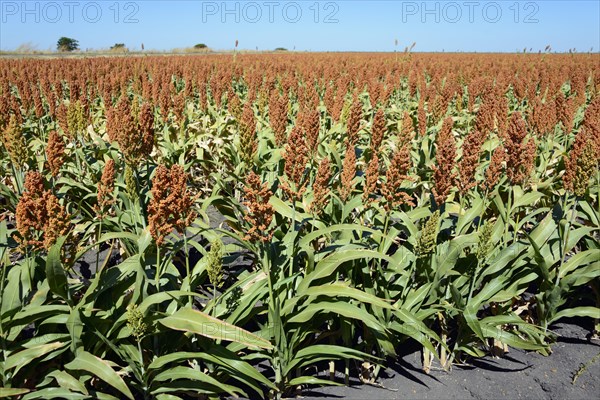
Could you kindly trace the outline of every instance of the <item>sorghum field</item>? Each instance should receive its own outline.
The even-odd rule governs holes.
[[[422,369],[445,368],[487,355],[502,356],[509,347],[551,355],[552,324],[566,317],[596,318],[595,335],[600,328],[600,226],[598,161],[600,157],[600,56],[596,54],[307,54],[287,54],[0,60],[0,262],[1,397],[163,399],[221,397],[279,398],[296,395],[311,385],[344,385],[351,376],[374,384],[381,369],[404,345],[418,343],[422,350]]]

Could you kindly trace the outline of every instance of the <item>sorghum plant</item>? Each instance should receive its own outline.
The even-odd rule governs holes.
[[[269,204],[269,200],[272,195],[272,193],[268,187],[267,183],[261,183],[260,177],[252,171],[251,171],[247,178],[244,190],[246,200],[243,204],[247,207],[247,212],[244,217],[249,227],[246,234],[245,239],[252,242],[265,243],[269,242],[272,238],[273,232],[271,225],[273,218],[273,207]]]
[[[54,130],[49,133],[48,137],[48,141],[46,149],[46,156],[49,168],[52,174],[55,178],[59,175],[60,169],[64,162],[65,145],[63,140],[57,132]]]
[[[504,145],[506,151],[507,175],[511,183],[517,185],[523,185],[529,177],[533,168],[535,159],[536,145],[535,141],[533,137],[527,137],[527,128],[524,120],[519,112],[514,112],[511,117]]]
[[[313,199],[309,206],[309,211],[316,215],[320,215],[325,211],[325,207],[329,201],[330,191],[331,164],[330,159],[327,157],[321,160],[318,167],[314,182],[312,186]]]
[[[434,195],[435,201],[438,207],[442,205],[447,199],[450,192],[455,186],[456,178],[456,172],[454,171],[456,154],[456,146],[454,137],[452,133],[453,122],[452,117],[447,117],[443,122],[442,127],[436,138],[437,149],[436,154],[436,164],[434,167],[434,172],[433,177],[435,185],[432,191]]]
[[[290,134],[283,154],[285,178],[281,184],[282,189],[290,199],[294,202],[301,199],[306,189],[307,181],[305,176],[306,166],[309,156],[309,150],[300,128],[294,127]]]
[[[11,115],[7,125],[2,132],[2,142],[13,164],[17,169],[21,169],[28,159],[28,150],[27,141],[22,129],[15,116]]]
[[[343,202],[347,200],[354,188],[354,180],[356,173],[356,153],[354,145],[349,141],[346,144],[346,151],[342,167],[342,171],[340,177],[340,181],[339,192],[340,198]]]
[[[256,131],[256,122],[254,112],[251,103],[247,102],[244,106],[242,117],[240,124],[240,136],[239,134],[241,156],[242,160],[249,165],[251,165],[258,146]]]
[[[98,182],[97,197],[97,204],[93,207],[97,215],[100,219],[104,218],[109,212],[110,207],[115,201],[113,196],[115,179],[115,163],[113,159],[107,160],[103,170],[100,182]]]
[[[184,234],[185,229],[189,226],[196,217],[196,213],[193,209],[194,198],[190,194],[187,187],[187,175],[184,170],[180,165],[175,164],[169,170],[163,165],[158,166],[152,179],[152,188],[151,192],[152,196],[148,206],[148,226],[151,234],[159,248],[163,243],[166,237],[175,230],[180,234]]]
[[[60,204],[58,199],[51,191],[44,188],[44,181],[42,175],[38,172],[31,171],[27,173],[25,181],[25,189],[17,205],[15,216],[17,230],[19,233],[18,241],[24,249],[30,246],[35,250],[43,249],[48,250],[56,241],[61,236],[66,235],[70,228],[70,220],[71,216],[67,213],[64,206]]]

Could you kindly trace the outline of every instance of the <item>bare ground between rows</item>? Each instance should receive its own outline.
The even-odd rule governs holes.
[[[301,396],[312,399],[331,398],[385,400],[390,399],[464,399],[468,400],[499,399],[600,399],[600,361],[597,356],[600,352],[600,342],[587,340],[587,336],[592,328],[592,320],[572,320],[556,324],[552,329],[559,336],[556,343],[552,346],[553,353],[546,357],[534,352],[512,349],[502,358],[487,357],[471,361],[469,366],[455,366],[451,371],[435,370],[426,375],[421,369],[420,351],[410,351],[399,357],[396,363],[386,368],[378,382],[383,388],[357,383],[348,387],[328,387],[305,390]],[[578,375],[574,383],[573,378]]]

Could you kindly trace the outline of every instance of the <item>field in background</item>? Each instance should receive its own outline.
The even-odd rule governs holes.
[[[547,354],[556,338],[551,326],[563,318],[577,316],[594,320],[596,336],[600,328],[600,192],[600,56],[596,54],[519,54],[305,53],[256,54],[233,53],[228,55],[21,59],[0,58],[0,261],[3,265],[0,280],[1,395],[28,398],[184,398],[189,395],[287,397],[311,385],[344,385],[352,375],[365,383],[376,383],[379,372],[405,345],[419,345],[423,369],[444,368],[490,354],[500,357],[511,347]]]

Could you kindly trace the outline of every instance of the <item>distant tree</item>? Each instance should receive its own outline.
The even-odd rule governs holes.
[[[288,51],[286,48],[282,47],[279,47],[275,48],[275,51]]]
[[[79,45],[78,41],[72,38],[65,37],[61,37],[58,41],[57,43],[57,47],[58,51],[65,52],[71,52],[79,49]]]
[[[127,47],[126,47],[124,43],[115,43],[114,45],[110,47],[110,51],[112,52],[119,53],[126,53],[129,51]]]
[[[194,46],[195,49],[206,49],[207,47],[207,45],[203,43],[199,43]]]

